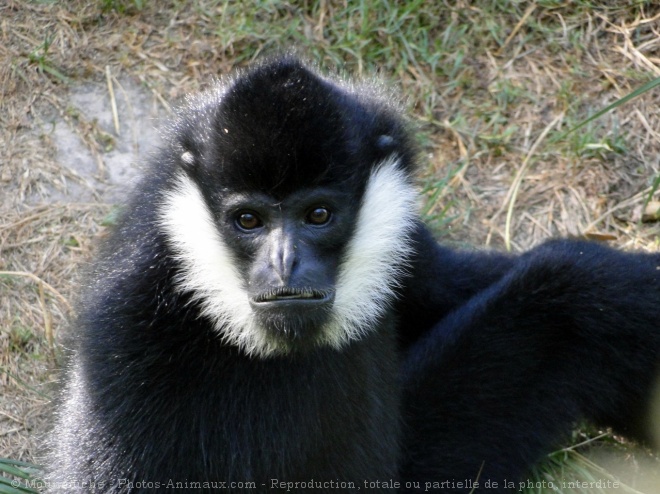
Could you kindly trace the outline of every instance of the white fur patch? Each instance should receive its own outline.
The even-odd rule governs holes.
[[[332,317],[323,332],[324,343],[337,347],[362,337],[386,311],[394,296],[394,292],[412,250],[409,237],[417,212],[417,193],[404,172],[398,168],[398,161],[392,157],[375,168],[368,182],[358,215],[356,231],[348,246],[340,265]],[[185,175],[181,174],[175,187],[166,193],[160,211],[161,223],[170,245],[182,266],[182,273],[177,281],[179,290],[193,293],[193,298],[201,303],[203,315],[212,321],[216,329],[228,343],[238,346],[246,353],[264,356],[287,352],[287,346],[268,335],[258,324],[250,306],[248,295],[231,253],[221,237],[210,212],[197,186]]]
[[[161,225],[166,233],[171,247],[177,256],[182,268],[180,277],[176,280],[181,291],[191,292],[195,300],[201,303],[203,315],[209,318],[225,340],[229,343],[240,347],[248,354],[264,354],[277,353],[277,348],[273,343],[266,340],[266,333],[257,327],[245,288],[228,247],[224,243],[198,187],[186,175],[181,174],[174,189],[166,193],[161,209]]]
[[[181,156],[181,160],[187,165],[193,165],[195,161],[195,159],[192,153],[188,151],[185,151]]]
[[[394,290],[398,285],[406,264],[413,251],[410,236],[417,213],[418,194],[406,175],[399,167],[397,159],[389,158],[374,169],[368,183],[359,212],[355,233],[348,246],[340,268],[337,284],[333,320],[326,335],[333,346],[339,346],[364,335],[387,310],[395,295]]]

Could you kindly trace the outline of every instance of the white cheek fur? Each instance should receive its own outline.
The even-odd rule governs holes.
[[[377,319],[384,314],[394,297],[394,290],[398,285],[412,251],[410,237],[417,215],[418,194],[404,172],[400,170],[397,160],[393,157],[384,161],[374,169],[367,185],[358,216],[355,233],[348,245],[339,270],[332,324],[326,335],[331,343],[337,346],[359,338],[369,330]]]
[[[355,231],[341,260],[337,281],[335,301],[331,319],[322,332],[322,339],[319,343],[339,347],[362,337],[386,311],[394,296],[394,291],[412,251],[410,235],[417,213],[417,193],[395,158],[389,158],[375,167],[368,182],[359,212]],[[201,304],[203,316],[209,318],[223,339],[249,354],[264,356],[287,352],[288,346],[271,337],[258,324],[250,306],[248,295],[230,250],[222,239],[199,189],[187,175],[180,174],[174,187],[165,193],[160,209],[160,225],[165,233],[171,248],[182,267],[181,274],[176,281],[179,290],[192,293],[194,299]]]
[[[199,189],[189,177],[182,173],[173,189],[166,193],[160,209],[160,224],[166,234],[170,246],[182,267],[180,276],[176,281],[179,290],[192,293],[194,299],[201,304],[203,316],[208,317],[225,340],[241,348],[249,354],[267,354],[277,350],[265,340],[265,333],[257,327],[242,280],[235,266],[236,262],[222,239]]]

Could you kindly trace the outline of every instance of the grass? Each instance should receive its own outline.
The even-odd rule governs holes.
[[[443,242],[523,251],[551,236],[565,235],[607,238],[621,248],[660,250],[660,222],[641,222],[645,206],[660,199],[660,169],[656,158],[660,153],[660,94],[655,86],[660,76],[659,8],[655,2],[634,0],[615,2],[540,0],[534,2],[498,0],[445,2],[377,0],[340,1],[212,0],[154,2],[131,0],[40,2],[17,0],[0,8],[0,177],[0,271],[15,273],[0,276],[0,363],[3,394],[0,398],[0,456],[35,461],[35,436],[45,428],[48,396],[79,269],[90,256],[96,238],[112,220],[113,209],[99,200],[81,203],[52,193],[84,180],[67,166],[66,157],[59,154],[52,122],[60,117],[89,148],[103,176],[105,158],[120,137],[71,103],[71,92],[82,84],[106,85],[108,80],[136,80],[157,105],[167,108],[188,93],[206,87],[211,80],[266,53],[294,48],[320,64],[364,77],[378,76],[402,97],[419,135],[421,186],[427,198],[422,211]],[[584,459],[587,450],[612,440],[621,457],[637,460],[645,455],[607,436],[574,449],[556,452],[535,474],[536,484],[525,492],[549,492],[535,487],[543,479],[600,478],[615,470]],[[647,471],[627,482],[640,493]]]
[[[0,473],[5,474],[0,476],[0,493],[5,494],[22,494],[31,493],[38,494],[39,491],[31,486],[39,483],[35,477],[39,471],[39,467],[33,464],[4,458],[0,458]]]

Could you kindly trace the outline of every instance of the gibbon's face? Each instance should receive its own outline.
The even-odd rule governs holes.
[[[366,334],[386,311],[411,250],[409,234],[415,222],[417,196],[404,161],[409,150],[401,150],[399,122],[295,63],[264,65],[190,104],[175,132],[178,168],[160,206],[161,227],[181,267],[177,281],[179,289],[190,293],[224,339],[249,354],[263,356],[283,354],[323,346],[339,347]]]

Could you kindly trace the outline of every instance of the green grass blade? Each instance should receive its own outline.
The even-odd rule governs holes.
[[[35,481],[35,475],[39,472],[40,467],[30,463],[4,458],[0,458],[0,474],[5,474],[0,476],[0,494],[23,494],[28,493],[33,494],[37,494],[40,492],[21,482],[23,481]]]
[[[623,105],[629,101],[651,90],[660,85],[660,76],[650,81],[634,91],[623,97],[592,115],[564,133],[555,138],[551,139],[552,142],[556,142],[562,140],[567,136],[605,114],[618,107]]]

